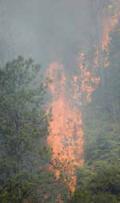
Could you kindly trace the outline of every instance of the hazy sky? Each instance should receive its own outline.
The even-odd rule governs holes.
[[[97,15],[96,16],[97,10],[98,0],[0,0],[0,60],[6,60],[14,58],[18,55],[23,55],[27,57],[31,57],[44,65],[55,60],[60,60],[61,62],[72,63],[77,56],[78,52],[87,49],[91,49],[94,38],[95,40],[97,25],[95,27]]]

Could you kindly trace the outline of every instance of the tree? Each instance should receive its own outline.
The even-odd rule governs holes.
[[[39,171],[39,167],[46,163],[47,159],[48,149],[46,143],[46,137],[48,130],[48,116],[45,110],[44,104],[45,102],[45,86],[41,78],[40,71],[40,67],[34,63],[31,59],[27,60],[19,56],[17,59],[10,62],[5,65],[5,67],[0,68],[0,202],[5,203],[11,203],[22,202],[23,199],[31,195],[31,197],[36,187],[37,183],[37,175]]]
[[[85,154],[86,166],[78,171],[78,182],[76,190],[72,198],[71,203],[108,203],[120,203],[120,164],[119,159],[120,153],[120,149],[119,145],[120,141],[120,88],[120,31],[119,26],[111,35],[110,52],[109,54],[110,64],[108,68],[104,69],[100,69],[104,80],[104,83],[100,85],[94,93],[92,98],[92,102],[87,106],[85,106],[84,113],[84,118],[85,140]]]
[[[86,138],[85,147],[85,157],[86,161],[90,163],[90,164],[97,160],[118,160],[120,151],[119,147],[120,137],[119,135],[120,131],[120,91],[120,55],[120,33],[119,29],[120,25],[115,31],[111,34],[111,39],[109,56],[110,64],[108,68],[101,69],[102,74],[104,77],[104,82],[103,84],[101,80],[101,83],[97,89],[94,93],[92,98],[92,102],[84,109],[84,116],[85,140]]]
[[[74,195],[71,201],[73,203],[80,203],[78,202],[85,203],[109,203],[107,202],[114,203],[119,203],[120,199],[120,165],[118,161],[118,163],[114,162],[108,164],[106,161],[101,161],[94,163],[94,166],[89,167],[87,166],[83,169],[79,170],[78,177],[78,185]]]

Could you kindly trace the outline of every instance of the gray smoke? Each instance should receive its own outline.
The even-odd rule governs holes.
[[[27,57],[31,57],[44,66],[53,61],[58,60],[61,62],[65,63],[67,67],[74,65],[77,55],[79,51],[84,51],[89,52],[93,47],[94,42],[97,41],[97,30],[99,27],[97,19],[98,15],[97,11],[101,9],[100,6],[106,1],[94,0],[33,0],[0,0],[0,57],[1,63],[21,55]]]

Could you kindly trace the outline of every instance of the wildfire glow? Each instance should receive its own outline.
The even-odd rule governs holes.
[[[96,89],[100,82],[100,78],[96,76],[91,72],[93,71],[88,70],[88,69],[85,64],[86,61],[85,56],[83,53],[81,54],[80,55],[80,65],[79,63],[80,74],[81,74],[79,79],[81,82],[80,90],[82,95],[86,98],[84,98],[85,103],[87,100],[87,102],[91,102],[91,97],[93,93]]]
[[[57,62],[49,65],[47,72],[48,77],[51,79],[51,83],[49,85],[49,90],[51,94],[52,98],[51,105],[52,120],[50,122],[49,134],[48,139],[48,143],[51,148],[52,155],[51,162],[49,169],[53,171],[57,179],[62,178],[67,186],[70,192],[74,192],[76,185],[76,169],[84,164],[84,138],[83,123],[81,109],[81,105],[91,102],[93,93],[96,89],[100,83],[100,77],[96,75],[96,70],[101,64],[101,59],[100,54],[106,52],[103,58],[104,62],[103,66],[106,67],[109,65],[108,57],[109,53],[110,34],[119,22],[120,12],[120,5],[117,7],[120,2],[114,1],[112,6],[107,7],[110,9],[114,7],[113,15],[109,14],[103,17],[103,27],[101,40],[99,45],[96,50],[95,55],[92,62],[92,66],[91,68],[84,53],[80,53],[79,56],[78,70],[76,75],[74,74],[71,79],[71,83],[70,92],[68,89],[68,80],[65,74],[64,66]]]
[[[55,174],[57,179],[61,176],[63,176],[64,181],[67,185],[70,191],[73,193],[76,185],[76,178],[75,171],[76,173],[76,168],[82,166],[84,162],[83,158],[84,146],[83,132],[82,123],[82,119],[81,112],[76,108],[72,106],[66,95],[66,78],[64,74],[63,66],[60,65],[56,63],[50,65],[49,70],[49,76],[52,77],[53,81],[52,82],[52,87],[50,84],[50,89],[52,94],[53,100],[51,105],[52,109],[52,119],[50,123],[50,133],[48,138],[48,142],[51,147],[52,151],[52,154],[51,167]]]
[[[106,53],[106,56],[104,56],[104,62],[103,66],[106,67],[110,66],[109,65],[109,46],[111,41],[110,34],[115,28],[119,22],[120,18],[120,0],[113,0],[111,6],[110,4],[106,10],[105,15],[103,18],[102,32],[101,47],[102,51]],[[106,14],[107,12],[107,16]]]

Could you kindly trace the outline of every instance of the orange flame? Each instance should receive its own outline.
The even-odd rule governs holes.
[[[70,95],[69,100],[67,95],[66,78],[64,73],[64,69],[63,65],[59,65],[58,63],[54,63],[49,66],[48,72],[49,78],[51,78],[52,82],[49,86],[49,89],[52,95],[52,101],[51,105],[52,109],[52,119],[50,122],[50,130],[48,138],[48,144],[50,145],[52,152],[51,169],[54,173],[58,180],[62,176],[65,183],[66,183],[70,191],[70,192],[74,192],[76,184],[76,169],[83,165],[84,161],[83,155],[84,151],[84,136],[83,128],[82,115],[80,109],[80,102],[82,102],[82,97],[84,97],[84,101],[90,102],[92,94],[95,90],[99,83],[100,79],[92,74],[85,66],[85,56],[82,52],[80,55],[80,62],[79,66],[80,76],[73,76],[72,85],[72,98]],[[79,103],[78,107],[75,102]]]
[[[50,65],[47,72],[48,75],[51,80],[49,87],[52,97],[51,107],[52,109],[52,119],[50,122],[49,134],[48,139],[48,143],[51,148],[52,153],[51,164],[49,168],[51,170],[54,172],[56,178],[59,179],[61,176],[68,187],[70,192],[74,192],[76,185],[76,169],[84,164],[84,137],[82,116],[81,109],[81,105],[86,103],[91,102],[92,95],[100,83],[100,78],[96,74],[95,68],[100,66],[101,61],[100,54],[103,52],[107,53],[104,59],[104,67],[107,67],[109,64],[108,58],[109,54],[110,34],[115,28],[119,21],[120,13],[120,9],[116,10],[119,1],[113,1],[114,11],[112,15],[108,15],[103,18],[104,23],[103,26],[101,41],[99,46],[96,50],[95,55],[92,62],[93,67],[89,67],[84,53],[80,53],[79,58],[79,63],[78,68],[79,74],[72,76],[71,85],[71,95],[68,95],[67,82],[68,82],[64,71],[64,66],[57,62]]]
[[[80,64],[79,66],[81,75],[80,78],[81,83],[81,87],[80,89],[82,94],[85,95],[85,99],[87,102],[91,102],[91,97],[93,93],[96,89],[100,82],[100,78],[96,76],[91,72],[93,71],[88,70],[88,69],[85,65],[85,55],[83,59],[83,54],[81,55],[80,53]]]
[[[108,5],[108,6],[105,12],[105,16],[103,18],[103,27],[102,31],[104,32],[102,32],[101,47],[102,51],[106,53],[106,56],[104,58],[104,62],[103,66],[106,67],[110,66],[109,65],[109,47],[111,40],[110,33],[115,29],[119,22],[120,16],[120,0],[113,0],[111,5]]]
[[[80,53],[79,59],[79,63],[78,68],[79,66],[79,72],[78,76],[74,76],[73,79],[73,90],[74,88],[73,94],[73,98],[74,98],[79,101],[81,101],[81,105],[83,102],[83,104],[87,102],[87,103],[91,102],[92,97],[91,99],[93,93],[96,89],[98,86],[100,82],[100,77],[97,76],[88,69],[86,65],[86,58],[84,53]]]
[[[103,27],[102,42],[102,49],[107,51],[108,50],[111,39],[110,38],[110,34],[114,29],[118,23],[119,22],[120,14],[120,10],[117,8],[120,8],[120,0],[118,3],[118,0],[116,1],[114,1],[110,8],[112,9],[112,7],[116,5],[117,7],[114,8],[115,12],[114,10],[115,14],[114,12],[112,16],[111,13],[108,13],[108,16],[105,16],[105,18],[103,18]],[[117,2],[117,6],[116,4]]]
[[[63,176],[63,178],[68,187],[71,192],[75,192],[74,191],[76,184],[76,179],[75,172],[77,167],[82,166],[84,162],[83,158],[84,144],[83,135],[82,120],[80,111],[72,106],[66,95],[66,78],[64,74],[63,66],[56,63],[49,65],[49,76],[53,78],[52,85],[50,85],[50,90],[52,94],[53,100],[51,105],[52,109],[52,119],[50,123],[50,131],[48,139],[48,143],[51,147],[52,153],[52,161],[51,159],[52,168],[55,174],[56,178]]]

